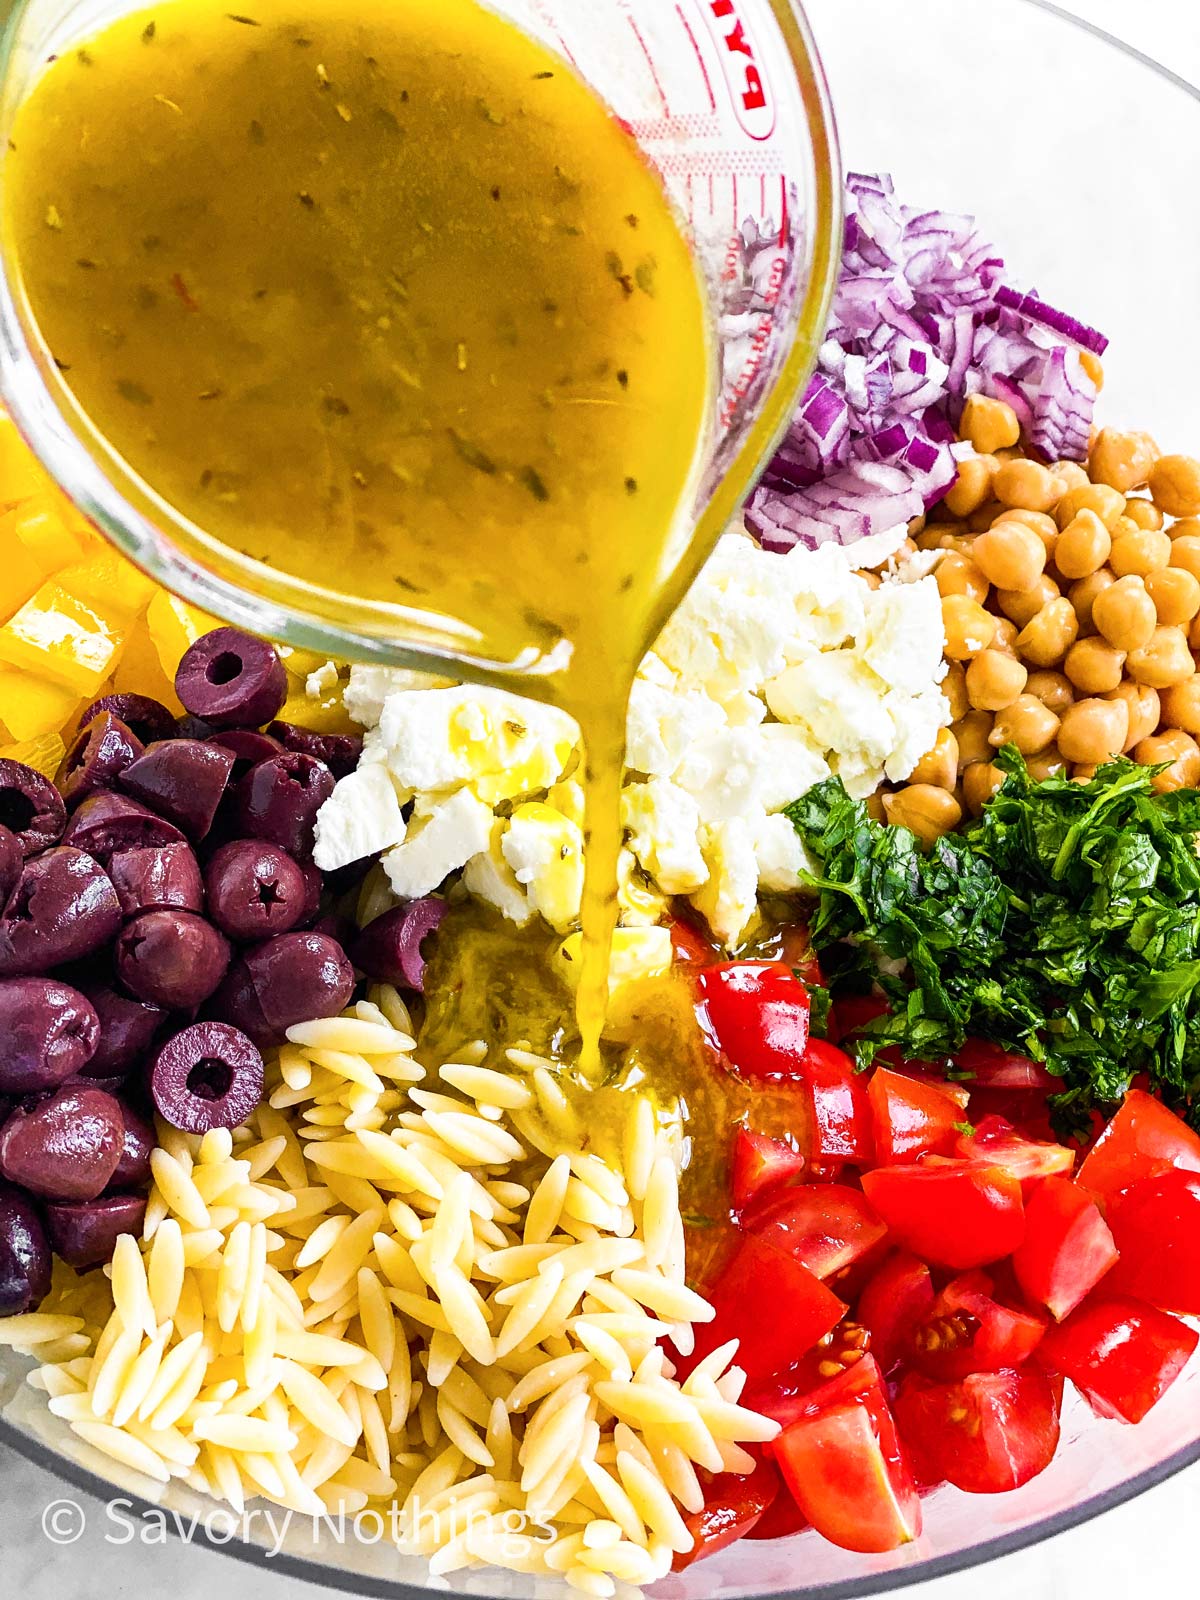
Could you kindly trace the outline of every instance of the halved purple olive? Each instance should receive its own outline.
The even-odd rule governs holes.
[[[193,840],[202,840],[210,830],[235,762],[232,752],[214,743],[182,739],[154,743],[120,775],[119,788],[183,830]]]
[[[0,1176],[32,1193],[50,1199],[77,1200],[95,1199],[108,1186],[120,1161],[124,1140],[124,1125],[119,1102],[104,1090],[80,1085],[68,1085],[26,1110],[23,1106],[11,1112],[0,1130]]]
[[[89,853],[62,845],[25,862],[22,875],[0,917],[0,976],[13,977],[43,973],[93,954],[113,940],[122,919],[117,893],[103,868]]]
[[[45,1209],[47,1232],[55,1253],[71,1267],[82,1269],[111,1261],[117,1240],[123,1234],[141,1235],[147,1202],[143,1195],[121,1194],[84,1201],[49,1203]]]
[[[84,728],[104,712],[110,714],[125,724],[143,745],[175,736],[176,719],[167,707],[153,698],[137,694],[113,694],[96,699],[84,712],[79,727]]]
[[[359,934],[350,951],[354,964],[370,978],[423,993],[426,960],[423,951],[423,942],[437,930],[448,910],[446,901],[434,896],[426,896],[384,913],[370,922]]]
[[[0,758],[0,824],[16,835],[25,859],[53,845],[62,838],[66,824],[66,809],[63,799],[52,782],[34,769],[14,760]]]
[[[290,932],[268,940],[248,950],[242,958],[235,961],[209,1006],[213,1015],[243,1029],[259,1046],[280,1043],[293,1024],[336,1015],[346,1007],[354,990],[354,971],[341,946],[331,938],[310,932]]]
[[[50,1289],[52,1266],[51,1246],[37,1209],[32,1200],[19,1189],[7,1183],[0,1183],[0,1318],[35,1310]]]
[[[124,1100],[119,1100],[124,1131],[121,1155],[109,1185],[112,1190],[120,1192],[142,1188],[150,1182],[151,1175],[150,1156],[157,1143],[154,1127]]]
[[[356,768],[362,753],[363,741],[359,736],[323,734],[292,724],[276,721],[270,725],[268,732],[287,749],[312,756],[328,766],[336,778],[344,777]]]
[[[119,775],[142,755],[144,746],[125,724],[108,712],[101,712],[83,729],[67,753],[57,775],[57,784],[67,806],[72,809],[96,791],[113,788]]]
[[[279,845],[299,860],[311,858],[315,819],[320,808],[333,792],[335,781],[328,767],[314,757],[296,752],[285,752],[256,766],[242,779],[237,791],[239,825],[247,836],[266,840]]]
[[[95,1052],[82,1073],[84,1079],[108,1080],[124,1078],[146,1056],[169,1016],[165,1009],[119,992],[106,983],[87,982],[82,990],[95,1011],[99,1021],[99,1038]]]
[[[238,941],[256,941],[290,930],[303,920],[310,894],[305,871],[279,846],[260,840],[241,840],[222,846],[209,861],[205,874],[210,917],[223,932]]]
[[[217,989],[228,967],[231,953],[227,939],[202,917],[185,911],[159,910],[140,913],[124,926],[117,941],[115,960],[117,976],[127,990],[141,1000],[173,1010],[193,1010]]]
[[[94,1008],[81,992],[53,978],[24,977],[0,980],[0,1093],[18,1096],[46,1093],[86,1067],[95,1054],[100,1034],[100,1021]]]
[[[20,842],[15,834],[8,828],[0,824],[0,908],[5,904],[20,878],[24,859]]]
[[[219,1022],[202,1022],[182,1030],[160,1048],[150,1073],[150,1090],[160,1116],[174,1127],[200,1135],[214,1128],[234,1128],[244,1123],[260,1103],[264,1082],[264,1062],[253,1042],[236,1028]]]
[[[101,791],[91,796],[78,807],[68,823],[63,843],[87,852],[103,864],[116,851],[157,847],[184,841],[184,835],[178,827],[129,797],[109,791]]]
[[[234,757],[234,764],[229,783],[235,786],[251,768],[261,762],[281,753],[284,747],[277,739],[256,730],[239,728],[219,731],[208,735],[208,742],[218,745],[231,752]]]
[[[204,907],[204,890],[198,861],[190,847],[183,842],[157,847],[115,852],[108,862],[108,872],[119,898],[123,915],[130,917],[143,910],[178,909],[201,913]]]
[[[186,650],[175,675],[176,690],[186,710],[215,727],[260,727],[276,716],[287,698],[287,673],[272,645],[239,630],[225,626],[200,637]]]

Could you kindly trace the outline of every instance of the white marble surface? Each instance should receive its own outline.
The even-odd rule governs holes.
[[[208,1600],[215,1592],[231,1600],[278,1600],[282,1594],[315,1595],[318,1590],[231,1561],[219,1555],[175,1542],[146,1547],[117,1543],[122,1533],[101,1511],[47,1473],[0,1446],[0,1594],[24,1600],[119,1600],[170,1594],[174,1600]],[[1192,1536],[1200,1500],[1200,1467],[1183,1473],[1138,1500],[1059,1538],[978,1569],[906,1591],[915,1600],[1102,1600],[1156,1594],[1172,1597],[1195,1594],[1197,1581]],[[1200,9],[1195,0],[1067,0],[1067,8],[1137,45],[1195,81],[1200,81]],[[48,1540],[41,1524],[46,1508],[66,1497],[84,1507],[89,1525],[75,1543],[57,1546]],[[1181,203],[1197,204],[1194,173],[1182,174]],[[811,0],[816,28],[837,0]],[[984,5],[984,0],[961,0],[964,20]],[[1196,277],[1194,260],[1185,267]]]

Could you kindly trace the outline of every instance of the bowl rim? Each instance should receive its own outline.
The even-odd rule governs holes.
[[[1200,1436],[1119,1483],[1036,1520],[979,1542],[891,1569],[796,1590],[775,1590],[766,1600],[856,1600],[953,1575],[1044,1542],[1135,1499],[1200,1460]],[[211,1539],[201,1519],[189,1530],[188,1541],[255,1567],[341,1593],[377,1597],[381,1600],[427,1600],[430,1589],[401,1579],[377,1578],[286,1553],[272,1554],[261,1546],[244,1541]],[[22,1457],[100,1503],[113,1499],[115,1490],[137,1518],[161,1509],[155,1503],[105,1479],[12,1423],[0,1411],[0,1441]],[[1200,103],[1200,86],[1089,19],[1082,18],[1050,0],[1018,0],[1022,4],[1092,36]],[[810,25],[802,15],[799,22],[812,61],[816,88],[828,110],[828,89]],[[471,1594],[485,1600],[485,1591],[473,1588]]]

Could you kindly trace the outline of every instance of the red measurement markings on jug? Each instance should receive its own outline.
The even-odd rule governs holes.
[[[717,47],[718,56],[739,125],[752,140],[764,141],[770,138],[775,129],[776,115],[763,54],[756,45],[734,0],[696,0]]]
[[[777,304],[787,269],[786,258],[781,255],[773,262],[763,297],[766,307],[753,335],[748,355],[734,385],[722,397],[720,424],[727,428],[736,420],[738,409],[751,390],[760,372],[766,352],[775,330],[773,308]]]

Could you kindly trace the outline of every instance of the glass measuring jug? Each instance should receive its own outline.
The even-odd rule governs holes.
[[[785,0],[605,0],[508,0],[491,7],[574,64],[658,169],[683,219],[706,287],[719,362],[718,410],[690,503],[682,507],[661,574],[663,619],[673,607],[768,451],[811,364],[836,267],[840,186],[826,96],[800,11]],[[260,632],[334,654],[435,666],[452,657],[474,673],[551,675],[569,658],[569,642],[533,629],[518,649],[498,657],[480,632],[456,618],[397,602],[363,600],[338,582],[307,583],[233,550],[178,514],[104,440],[74,401],[35,327],[10,262],[0,286],[0,392],[43,462],[81,508],[143,568],[207,609]],[[130,9],[102,1],[31,0],[10,15],[4,38],[0,120],[7,134],[45,59]]]

